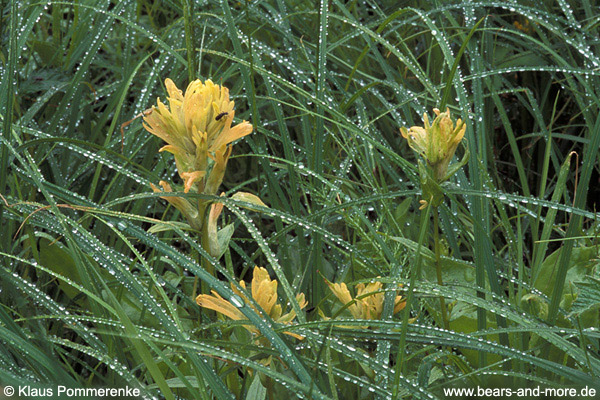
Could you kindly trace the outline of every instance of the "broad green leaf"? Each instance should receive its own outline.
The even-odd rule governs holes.
[[[267,393],[266,389],[261,383],[258,372],[254,378],[246,396],[246,400],[265,400]]]

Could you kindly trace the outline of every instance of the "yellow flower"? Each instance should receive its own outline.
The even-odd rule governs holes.
[[[513,24],[516,28],[526,33],[530,33],[532,29],[529,20],[525,19],[523,24],[522,24],[518,21],[514,21]]]
[[[356,297],[353,299],[345,283],[337,284],[326,281],[330,289],[345,307],[346,306],[354,318],[359,319],[375,320],[380,318],[383,310],[384,295],[382,282],[377,281],[366,284],[361,283],[356,285]],[[396,296],[394,304],[394,314],[402,310],[406,305],[405,300],[400,296]]]
[[[449,109],[442,114],[438,109],[434,109],[436,117],[431,125],[430,124],[426,112],[423,117],[424,121],[424,127],[414,126],[408,130],[404,127],[400,129],[403,137],[407,140],[410,147],[426,159],[428,163],[433,170],[435,180],[439,183],[447,179],[448,167],[451,160],[459,144],[463,138],[466,130],[466,126],[462,120],[458,119],[455,123],[451,117]]]
[[[203,82],[197,79],[189,84],[184,95],[176,86],[171,79],[166,79],[165,84],[168,94],[169,107],[157,99],[157,106],[152,108],[152,112],[144,114],[144,126],[146,130],[164,140],[168,144],[159,151],[168,151],[174,155],[179,175],[184,181],[184,189],[187,193],[192,187],[196,187],[198,192],[213,195],[218,191],[231,150],[230,143],[252,132],[252,125],[245,121],[233,127],[231,126],[235,115],[234,102],[229,100],[229,90],[225,87],[215,84],[210,80]],[[212,183],[206,192],[203,180],[207,180]],[[208,171],[210,158],[214,164],[210,174]]]
[[[251,284],[251,293],[252,297],[262,310],[265,313],[276,322],[284,324],[290,324],[296,316],[296,312],[292,310],[282,316],[282,307],[277,300],[277,290],[278,282],[275,280],[271,280],[268,272],[265,268],[259,267],[255,267],[253,273],[253,278]],[[198,305],[218,312],[234,320],[243,320],[247,319],[239,309],[223,298],[216,291],[211,291],[212,295],[202,294],[197,296],[196,301]],[[249,299],[232,284],[233,291],[243,299],[245,303],[249,305],[258,313],[260,312],[255,306],[250,303]],[[301,309],[307,305],[304,294],[302,292],[296,296],[296,300],[299,304]],[[243,325],[247,330],[257,335],[261,332],[253,325]],[[303,339],[303,337],[297,334],[289,332],[283,332],[298,339]],[[240,281],[240,285],[246,290],[246,285],[244,281]]]

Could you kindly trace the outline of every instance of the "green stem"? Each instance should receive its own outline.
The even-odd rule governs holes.
[[[205,251],[206,253],[210,254],[209,240],[208,229],[208,213],[210,209],[209,205],[207,204],[205,200],[200,200],[198,206],[199,212],[202,217],[201,234],[201,246]],[[202,268],[206,271],[213,276],[215,276],[215,271],[214,267],[207,258],[200,255],[200,260]],[[205,283],[207,282],[201,281],[201,287],[202,293],[210,293],[210,287]]]
[[[206,218],[202,227],[202,236],[201,241],[202,247],[206,252],[210,254],[209,244],[208,227],[208,222]],[[215,274],[214,266],[209,262],[207,258],[203,257],[202,260],[202,265],[205,270],[214,276]]]
[[[440,249],[439,226],[439,214],[436,206],[433,213],[434,225],[433,227],[434,231],[434,240],[435,262],[437,281],[438,285],[443,286],[443,281],[440,258]],[[447,311],[444,297],[440,295],[439,299],[440,303],[440,312],[444,329],[449,329],[449,324],[447,316]]]
[[[398,347],[398,352],[396,362],[396,368],[394,376],[394,383],[392,387],[392,400],[397,400],[400,394],[400,377],[404,375],[405,369],[406,339],[408,328],[410,312],[412,305],[415,285],[421,274],[421,250],[428,230],[431,211],[431,204],[421,214],[420,228],[416,254],[416,259],[414,265],[410,268],[409,275],[409,283],[406,295],[406,305],[402,317],[401,332]]]

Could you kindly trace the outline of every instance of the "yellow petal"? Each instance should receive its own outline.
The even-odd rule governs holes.
[[[209,146],[211,151],[215,151],[217,149],[251,133],[253,129],[252,125],[246,121],[244,121],[232,128],[230,127],[234,117],[235,111],[231,111],[225,118],[227,118],[224,125],[223,130],[216,136],[213,139]]]
[[[280,304],[275,304],[271,309],[271,310],[269,314],[271,318],[275,321],[278,321],[281,317],[282,312],[282,308]]]
[[[466,124],[460,119],[458,119],[456,123],[457,129],[456,127],[455,140],[458,143],[463,139],[466,131]]]
[[[395,304],[393,313],[395,314],[396,313],[404,309],[406,305],[406,301],[400,296],[397,296],[395,299]]]
[[[216,194],[223,180],[228,160],[231,154],[232,149],[231,146],[223,147],[215,151],[213,158],[215,162],[209,175],[207,179],[205,193],[210,194]]]
[[[266,313],[270,315],[273,307],[277,301],[277,281],[261,281],[257,286],[256,292],[256,296],[253,296],[259,305]],[[252,291],[255,292],[255,284],[253,283]]]
[[[376,281],[368,283],[365,288],[364,285],[361,291],[357,290],[357,298],[361,297],[360,301],[363,306],[365,311],[367,315],[366,318],[369,319],[378,319],[382,313],[383,307],[384,295],[381,291],[383,286],[381,282]]]
[[[277,280],[271,280],[268,271],[264,268],[256,266],[254,269],[252,283],[251,292],[254,299],[265,312],[270,315],[272,308],[277,301]]]
[[[296,312],[292,309],[291,311],[284,315],[279,318],[277,322],[284,323],[290,323],[296,316]],[[301,309],[305,308],[308,303],[307,302],[303,293],[300,293],[296,295],[296,300],[298,303]]]
[[[208,220],[210,224],[214,224],[215,228],[216,226],[217,220],[222,211],[223,207],[223,203],[217,203],[212,203],[211,207]]]
[[[333,293],[340,301],[340,302],[344,305],[352,301],[352,298],[348,289],[345,283],[338,284],[336,283],[332,283],[328,281],[326,281],[330,289]]]
[[[423,117],[424,125],[425,129],[429,129],[430,127],[430,125],[427,113],[424,113]],[[435,108],[434,111],[435,113]]]
[[[177,88],[173,81],[169,78],[168,78],[166,79],[165,80],[165,85],[170,98],[181,101],[183,101],[183,96],[181,90]]]
[[[400,130],[402,136],[406,139],[410,138],[409,137],[408,131],[405,127],[401,127]]]
[[[167,182],[163,181],[160,181],[159,184],[162,188],[163,190],[160,189],[154,185],[155,184],[150,183],[151,189],[152,187],[153,192],[158,193],[163,191],[166,192],[172,192],[172,190],[170,186]]]
[[[307,305],[309,303],[306,301],[304,293],[298,293],[300,294],[296,295],[296,300],[298,303],[300,307],[300,309],[304,309]]]
[[[295,333],[286,331],[282,332],[297,339],[302,340],[304,339],[304,337]]]
[[[245,319],[245,316],[234,306],[229,302],[225,300],[219,295],[215,291],[211,291],[212,295],[201,294],[196,297],[196,301],[199,306],[213,310],[225,315],[230,318],[234,320],[240,320]]]
[[[194,183],[195,182],[203,178],[205,174],[205,171],[195,171],[191,172],[184,172],[180,173],[180,175],[184,180],[184,193],[188,193]]]

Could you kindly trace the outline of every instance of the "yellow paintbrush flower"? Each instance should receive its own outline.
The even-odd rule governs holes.
[[[410,147],[426,159],[428,165],[432,168],[436,182],[440,183],[449,178],[448,169],[449,164],[459,144],[462,140],[465,134],[466,126],[462,120],[458,119],[456,122],[451,118],[449,108],[446,112],[440,113],[439,109],[434,109],[436,117],[431,125],[426,112],[423,117],[424,127],[414,126],[409,129],[401,128],[401,134],[407,140]]]
[[[282,306],[278,303],[277,296],[277,290],[278,282],[271,279],[267,270],[261,267],[255,267],[253,273],[253,278],[251,284],[251,295],[254,300],[267,315],[276,322],[284,324],[290,324],[297,315],[293,310],[287,313],[282,315]],[[247,319],[240,310],[228,301],[224,299],[215,291],[211,291],[212,295],[202,294],[197,296],[196,301],[200,306],[214,310],[234,320],[243,320]],[[255,306],[251,304],[248,298],[233,285],[232,286],[233,291],[242,298],[244,302],[254,309],[258,314],[260,311]],[[296,300],[299,304],[301,309],[307,305],[304,294],[301,293],[296,296]],[[259,330],[253,325],[243,325],[247,330],[256,335],[260,334]],[[284,333],[299,339],[303,339],[303,337],[297,334],[289,332]],[[240,281],[240,285],[246,290],[246,285],[244,281]]]
[[[197,80],[190,83],[184,93],[178,89],[171,79],[166,79],[165,84],[168,95],[168,107],[157,98],[157,105],[141,114],[144,119],[144,128],[167,143],[159,151],[168,151],[174,155],[178,173],[183,181],[183,193],[194,192],[207,195],[216,195],[223,180],[229,158],[232,152],[232,142],[251,133],[253,128],[246,120],[232,127],[235,114],[234,103],[229,97],[229,91],[226,87],[215,84],[210,80],[204,82]],[[212,200],[198,199],[195,205],[184,197],[172,196],[163,196],[165,200],[181,211],[192,228],[203,233],[203,246],[212,256],[220,257],[228,243],[227,234],[231,238],[230,230],[218,235],[217,220],[222,206],[210,209]],[[242,192],[238,192],[231,197],[241,196],[244,201],[267,207],[257,196]],[[151,184],[153,192],[164,193],[174,192],[168,183],[160,181],[161,189]],[[206,220],[211,217],[210,228]]]
[[[383,289],[383,285],[380,281],[371,282],[366,285],[362,283],[355,285],[356,295],[353,299],[345,283],[332,283],[326,280],[326,282],[330,289],[343,305],[346,306],[354,318],[359,319],[375,320],[380,318],[383,310],[384,294]],[[394,304],[394,314],[404,309],[406,302],[401,296],[396,296]]]
[[[215,195],[223,178],[224,171],[231,151],[230,143],[252,132],[252,125],[246,121],[232,127],[234,115],[234,102],[229,100],[229,90],[225,87],[215,84],[210,79],[205,82],[197,80],[190,83],[183,94],[170,79],[166,79],[165,84],[168,94],[168,107],[158,99],[157,104],[150,113],[144,113],[144,126],[146,130],[164,140],[168,144],[159,151],[168,151],[174,155],[179,175],[183,179],[185,193],[195,187],[199,193]],[[212,183],[205,187],[204,180]],[[213,165],[209,173],[210,159]]]

